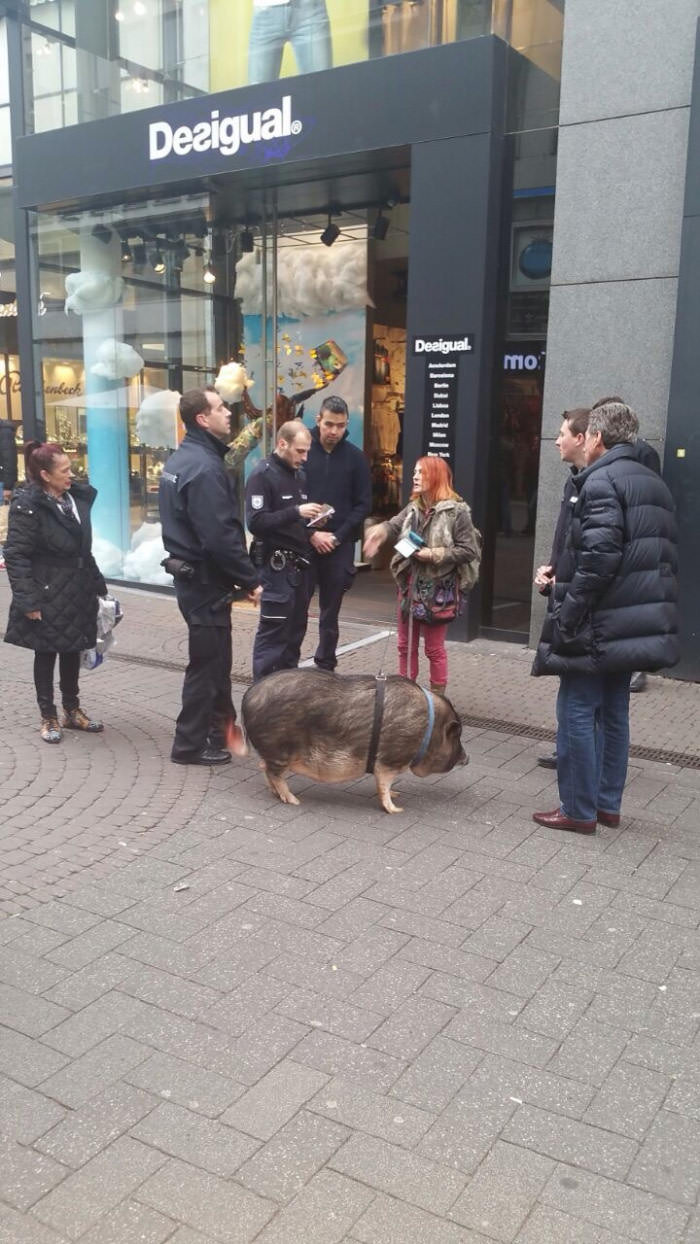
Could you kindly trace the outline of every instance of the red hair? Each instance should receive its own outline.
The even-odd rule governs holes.
[[[446,500],[459,500],[459,495],[454,491],[452,472],[446,460],[436,456],[427,456],[419,459],[415,465],[421,469],[422,477],[422,486],[420,491],[413,491],[410,499],[415,499],[421,496],[430,504]]]

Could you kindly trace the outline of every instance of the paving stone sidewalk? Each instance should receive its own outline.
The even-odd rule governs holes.
[[[621,828],[578,839],[535,827],[530,812],[555,800],[551,774],[535,765],[544,744],[530,735],[472,726],[464,729],[471,765],[439,778],[398,780],[405,812],[390,818],[379,809],[370,778],[337,788],[291,779],[302,805],[286,808],[270,796],[253,756],[218,772],[172,766],[167,760],[182,676],[185,634],[170,598],[129,594],[117,659],[83,680],[83,702],[109,722],[104,736],[68,736],[59,748],[38,741],[29,654],[0,646],[3,713],[0,915],[0,1244],[342,1244],[623,1244],[700,1244],[700,768],[634,758]],[[528,653],[484,644],[450,652],[450,682],[460,712],[536,730],[552,726],[554,685],[528,679]],[[640,745],[697,755],[700,688],[656,678],[633,703],[633,739]],[[254,616],[237,613],[236,671],[247,676]],[[342,669],[376,669],[381,643],[348,652]],[[344,623],[344,642],[368,637],[370,628]]]

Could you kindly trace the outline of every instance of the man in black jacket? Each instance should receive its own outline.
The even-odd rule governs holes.
[[[311,537],[310,598],[317,587],[319,594],[319,641],[314,660],[317,667],[333,672],[337,664],[336,650],[339,636],[338,617],[344,594],[352,584],[354,576],[354,545],[371,505],[371,477],[364,453],[348,440],[348,406],[342,398],[330,394],[324,401],[317,417],[306,466],[309,499],[331,505],[335,511]]]
[[[259,578],[247,554],[244,531],[237,517],[236,485],[223,464],[230,435],[230,414],[215,389],[188,390],[180,399],[180,414],[187,431],[182,443],[167,461],[161,475],[159,502],[163,541],[169,556],[165,567],[173,574],[177,601],[189,630],[189,657],[171,757],[175,763],[208,765],[228,763],[231,757],[226,745],[236,748],[239,737],[231,694],[232,641],[231,624],[231,601],[240,589],[255,604],[260,598]]]
[[[533,819],[546,827],[582,833],[594,833],[597,822],[610,827],[618,826],[629,750],[629,681],[633,670],[658,670],[675,664],[679,658],[677,607],[677,532],[673,499],[662,479],[638,461],[634,448],[638,427],[638,417],[624,403],[610,402],[591,411],[585,439],[586,467],[574,477],[575,501],[569,535],[557,565],[557,573],[532,671],[534,675],[559,674],[557,750],[560,807],[552,812],[535,812]]]
[[[9,502],[17,481],[17,472],[18,454],[16,442],[16,425],[9,420],[0,420],[0,503]]]

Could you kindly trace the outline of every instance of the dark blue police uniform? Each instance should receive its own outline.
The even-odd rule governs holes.
[[[192,579],[175,579],[175,590],[179,608],[187,623],[189,635],[189,659],[182,692],[182,708],[177,720],[171,759],[185,763],[194,759],[206,748],[208,739],[213,746],[224,746],[227,727],[237,719],[231,695],[232,640],[231,629],[231,600],[235,588],[253,590],[260,579],[247,554],[244,529],[237,517],[238,508],[236,486],[223,461],[227,446],[200,426],[188,429],[181,445],[167,461],[160,477],[159,502],[163,542],[169,555],[187,563],[194,571]]]
[[[314,660],[317,667],[331,671],[335,669],[337,662],[336,651],[339,634],[339,612],[344,594],[352,584],[354,576],[354,544],[361,532],[363,521],[370,511],[372,498],[369,466],[362,451],[350,442],[347,433],[329,453],[321,445],[318,427],[311,431],[312,441],[305,469],[310,501],[330,504],[336,512],[327,520],[323,530],[333,533],[338,545],[331,553],[321,554],[311,548],[310,597],[318,586],[319,595],[319,641]]]
[[[260,566],[260,580],[264,589],[260,604],[260,618],[253,649],[253,675],[256,680],[272,672],[297,666],[307,623],[308,599],[308,575],[310,559],[309,531],[297,508],[308,500],[304,473],[294,469],[274,452],[253,468],[246,485],[246,523],[256,542],[255,560]]]

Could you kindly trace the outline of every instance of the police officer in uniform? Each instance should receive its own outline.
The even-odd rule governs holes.
[[[310,550],[308,522],[318,516],[323,508],[320,504],[308,502],[303,465],[308,455],[311,439],[309,431],[300,420],[291,420],[280,426],[275,451],[255,466],[248,479],[246,490],[246,523],[254,538],[252,553],[255,564],[259,566],[262,585],[261,612],[253,650],[253,675],[256,680],[274,671],[296,667],[307,623]]]
[[[236,484],[223,463],[230,434],[230,413],[212,386],[204,390],[193,389],[181,395],[180,414],[187,431],[182,443],[164,465],[159,488],[159,504],[164,545],[169,555],[163,564],[173,574],[178,605],[189,627],[189,657],[171,757],[177,764],[220,765],[232,760],[226,744],[236,749],[241,739],[231,695],[232,638],[231,629],[231,601],[240,591],[255,604],[261,595],[258,574],[247,554],[244,530],[237,518]]]

